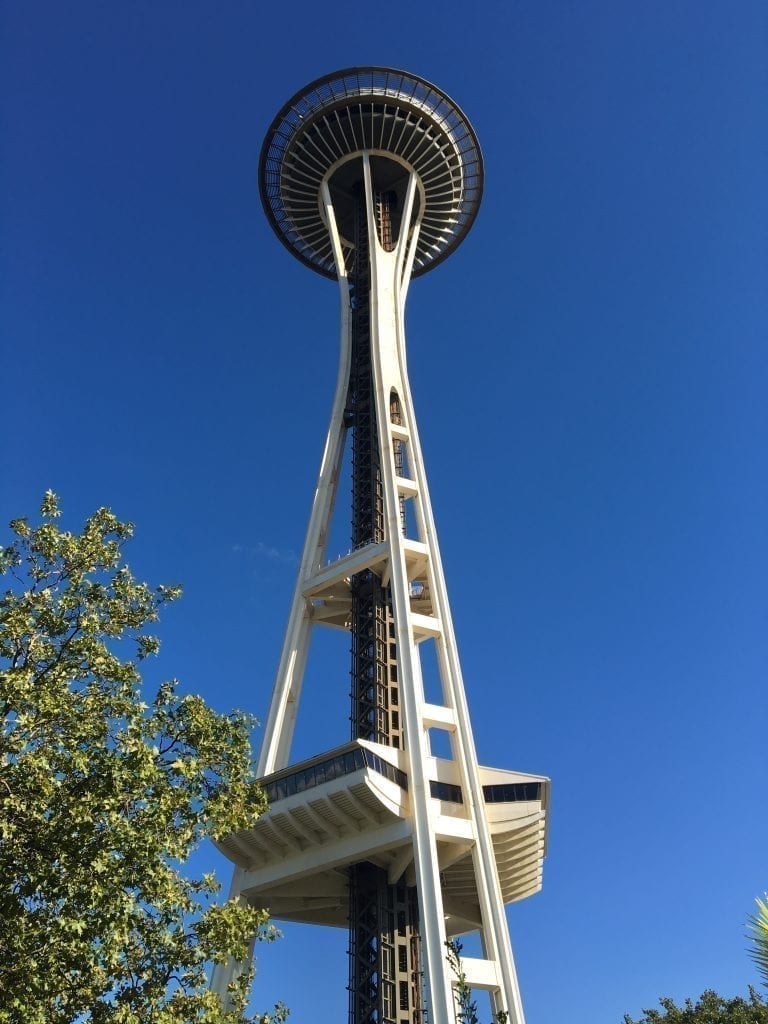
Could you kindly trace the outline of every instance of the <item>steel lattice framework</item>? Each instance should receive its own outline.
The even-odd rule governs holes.
[[[349,929],[349,1024],[447,1024],[455,1018],[455,997],[444,944],[451,935],[478,930],[484,956],[463,963],[469,984],[489,992],[493,1012],[507,1011],[513,1024],[524,1022],[503,904],[540,889],[546,830],[548,779],[478,766],[405,363],[404,308],[410,279],[440,263],[463,240],[476,215],[482,191],[482,159],[474,132],[464,114],[445,94],[421,78],[383,67],[339,71],[313,82],[285,104],[269,128],[262,151],[259,178],[263,204],[277,236],[304,264],[338,281],[341,312],[341,360],[331,419],[258,767],[271,801],[271,809],[249,829],[219,843],[236,865],[231,895],[268,908],[275,918],[345,927]],[[316,624],[347,630],[351,639],[351,743],[300,765],[288,765],[311,630]],[[326,562],[326,550],[347,435],[351,431],[352,551],[334,562]],[[425,698],[420,648],[427,641],[435,644],[442,694],[441,704]],[[438,759],[431,750],[430,731],[448,733],[452,757]],[[216,968],[213,986],[224,1001],[236,964]]]
[[[387,883],[387,871],[369,864],[352,866],[349,877],[349,960],[350,1024],[368,1024],[395,1019],[395,1009],[409,1021],[421,1023],[421,975],[416,890]],[[357,548],[385,541],[385,517],[371,342],[371,280],[367,209],[362,189],[355,190],[355,228],[350,281],[351,332],[351,363],[345,421],[352,429],[352,544]],[[390,592],[379,574],[368,568],[350,578],[351,608],[351,737],[399,748],[405,748],[399,710],[396,629]],[[393,214],[397,199],[393,191],[373,193],[376,233],[383,250],[391,252],[394,247]],[[390,414],[399,415],[398,402]],[[400,453],[402,442],[394,442]]]

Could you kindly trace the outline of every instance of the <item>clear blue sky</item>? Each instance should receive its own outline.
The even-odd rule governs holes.
[[[744,919],[768,883],[766,720],[768,521],[766,422],[768,218],[768,6],[761,0],[592,0],[368,5],[147,0],[132,3],[6,1],[0,14],[2,133],[2,519],[34,510],[48,486],[60,493],[70,527],[101,503],[138,524],[131,565],[143,579],[185,583],[185,600],[165,615],[162,652],[149,681],[173,675],[220,707],[265,713],[330,406],[337,354],[337,289],[290,258],[270,232],[256,194],[256,165],[261,139],[274,113],[294,91],[319,74],[353,64],[386,63],[436,81],[467,111],[479,134],[486,160],[486,193],[477,223],[457,254],[410,289],[408,333],[414,391],[481,762],[547,774],[553,778],[551,833],[543,893],[508,912],[530,1024],[615,1024],[665,995],[695,996],[707,985],[732,995],[758,979],[745,953]],[[298,1023],[346,1019],[345,936],[292,930],[261,956],[256,1005],[284,997]],[[347,646],[318,635],[295,753],[308,754],[346,739]],[[229,878],[228,866],[208,849],[196,860]]]

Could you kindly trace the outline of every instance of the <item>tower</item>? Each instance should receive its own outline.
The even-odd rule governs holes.
[[[338,282],[341,312],[339,375],[315,494],[258,765],[271,807],[250,829],[223,839],[219,846],[235,865],[231,894],[268,909],[274,919],[349,928],[349,1024],[449,1024],[455,1020],[454,978],[446,956],[445,940],[470,931],[480,934],[482,954],[461,964],[469,985],[489,992],[494,1013],[506,1011],[514,1024],[523,1024],[523,1013],[503,905],[540,889],[550,783],[543,777],[478,766],[406,368],[404,307],[410,279],[426,272],[452,253],[470,229],[481,199],[483,172],[479,143],[465,115],[443,92],[417,76],[385,68],[357,68],[326,75],[290,98],[271,123],[262,149],[259,172],[261,197],[270,223],[283,244],[308,267]],[[317,626],[348,631],[351,651],[350,742],[298,764],[288,764],[311,630]],[[351,432],[352,549],[343,557],[327,562],[326,550],[347,438]],[[420,648],[433,643],[442,687],[439,701],[426,700]],[[449,735],[451,757],[435,757],[429,739],[434,730]],[[235,964],[216,969],[213,985],[223,998]]]

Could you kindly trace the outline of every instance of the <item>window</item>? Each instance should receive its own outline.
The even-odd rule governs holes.
[[[394,782],[403,789],[407,789],[407,777],[404,772],[363,748],[358,747],[325,761],[266,782],[264,788],[268,801],[272,803],[352,773],[365,767],[370,768]]]
[[[484,786],[483,791],[486,802],[499,802],[532,801],[541,800],[541,784],[537,782],[492,785]]]
[[[400,981],[399,986],[399,1009],[407,1011],[409,1008],[409,1002],[408,981]]]
[[[437,781],[438,780],[430,780],[430,787],[431,797],[453,803],[463,803],[463,798],[460,786]]]
[[[407,951],[407,947],[401,943],[398,947],[398,967],[399,971],[404,973],[408,970]]]

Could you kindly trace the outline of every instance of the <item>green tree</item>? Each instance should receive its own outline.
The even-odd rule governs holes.
[[[752,945],[750,954],[764,980],[764,985],[768,988],[768,894],[766,900],[756,899],[757,912],[748,918],[748,923]]]
[[[448,965],[455,976],[454,991],[456,1006],[456,1018],[457,1024],[479,1024],[479,1015],[477,1005],[464,971],[461,956],[463,945],[459,939],[453,938],[445,942]],[[501,1010],[494,1014],[493,1024],[507,1024],[509,1017],[508,1011]]]
[[[157,652],[160,642],[146,629],[157,620],[159,607],[179,596],[180,587],[151,588],[135,580],[122,556],[133,528],[102,508],[89,518],[79,535],[59,530],[57,497],[47,493],[38,525],[15,519],[11,544],[0,550],[0,573],[7,588],[0,596],[0,704],[4,716],[0,741],[0,1022],[32,1024],[234,1024],[282,1019],[285,1014],[249,1016],[246,1009],[251,976],[245,974],[234,986],[232,1008],[226,1012],[207,988],[205,962],[245,957],[250,936],[273,936],[263,913],[236,903],[214,904],[218,886],[212,876],[187,880],[179,869],[199,841],[248,826],[266,803],[252,776],[248,719],[241,714],[217,715],[199,696],[179,696],[175,682],[164,683],[151,701],[142,700],[137,662]]]
[[[628,1015],[623,1016],[625,1024],[768,1024],[768,1003],[764,1002],[755,990],[750,988],[748,998],[738,997],[727,1000],[711,990],[706,990],[694,1004],[689,998],[679,1007],[672,999],[664,998],[660,1000],[661,1010],[647,1009],[643,1011],[643,1016],[635,1021]]]

